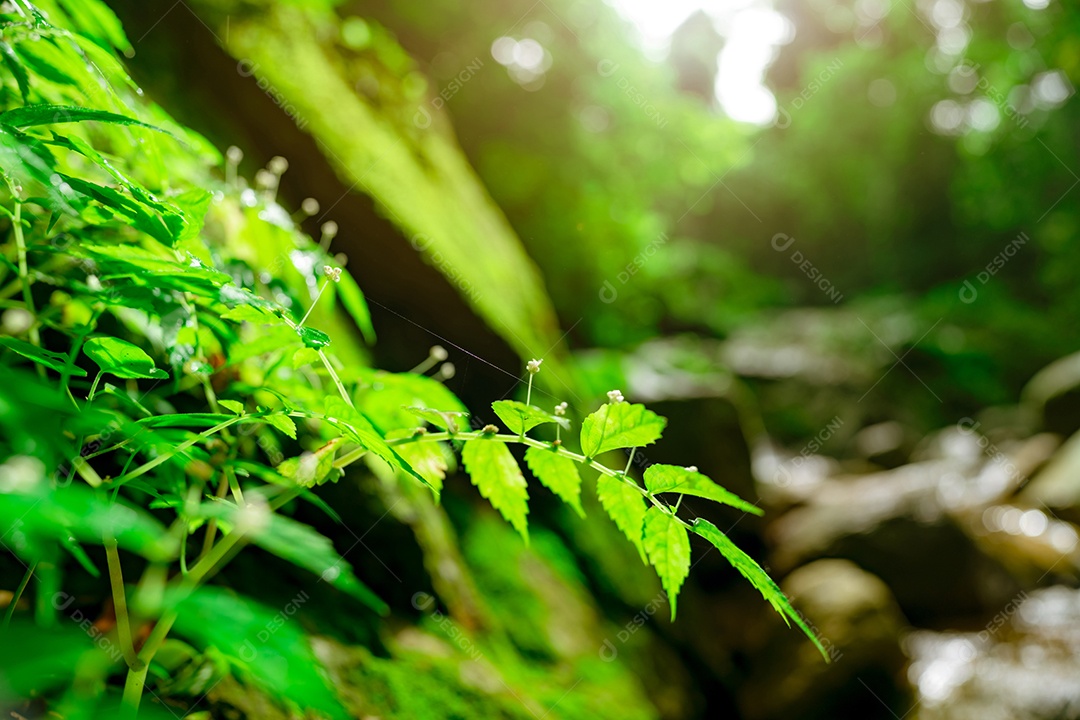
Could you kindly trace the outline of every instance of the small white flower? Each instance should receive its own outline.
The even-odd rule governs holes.
[[[271,173],[279,176],[285,173],[289,166],[287,159],[281,156],[274,156],[269,162],[267,167]]]
[[[527,367],[529,374],[535,374],[540,371],[540,367],[542,363],[542,359],[533,359],[527,362]]]
[[[325,277],[329,278],[331,280],[336,283],[340,281],[342,269],[340,268],[334,268],[326,264],[323,269]]]
[[[609,403],[620,403],[626,401],[621,391],[616,389],[608,392],[607,395]]]
[[[435,345],[430,348],[430,357],[437,361],[445,361],[448,357],[448,352],[441,345]]]
[[[567,402],[565,401],[555,406],[554,410],[554,414],[560,417],[565,416],[568,406]]]
[[[0,330],[10,335],[20,335],[34,325],[34,318],[32,314],[23,308],[10,308],[4,312],[0,319]]]
[[[270,188],[274,186],[278,178],[271,172],[265,169],[261,169],[255,173],[255,182],[258,187],[263,188]]]
[[[688,466],[684,469],[690,472],[697,473],[699,469],[695,466]]]
[[[236,531],[255,534],[261,533],[269,527],[271,520],[271,512],[266,502],[262,500],[256,500],[247,504],[236,513],[234,523]]]

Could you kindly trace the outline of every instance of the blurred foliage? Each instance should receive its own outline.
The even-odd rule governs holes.
[[[776,5],[794,24],[794,40],[781,47],[766,76],[780,109],[774,125],[758,129],[732,122],[691,90],[704,65],[687,61],[691,44],[706,42],[688,19],[666,61],[646,61],[627,39],[634,31],[604,4],[557,0],[536,7],[524,0],[466,14],[453,2],[416,6],[386,2],[341,5],[341,11],[373,16],[392,30],[432,77],[433,91],[454,85],[475,57],[487,63],[444,102],[475,167],[543,270],[562,320],[580,345],[627,349],[658,334],[685,331],[723,337],[748,324],[770,324],[770,309],[847,302],[887,303],[918,331],[890,346],[899,357],[909,350],[928,357],[934,389],[950,393],[942,409],[916,414],[923,430],[980,405],[1013,399],[1036,369],[1076,348],[1076,340],[1059,330],[1075,313],[1077,212],[1072,196],[1080,164],[1075,141],[1076,103],[1066,101],[1080,78],[1076,14],[1057,2],[1040,11],[1021,5],[943,0],[906,6],[824,0]],[[542,46],[544,61],[537,79],[491,60],[501,36]],[[881,406],[906,405],[907,399],[883,387]],[[827,285],[819,285],[798,266],[806,260]],[[853,331],[871,348],[878,343],[861,325]],[[965,280],[977,289],[977,302],[965,301]],[[995,259],[1018,238],[1022,242],[999,264]],[[883,333],[873,318],[862,316],[874,333]]]

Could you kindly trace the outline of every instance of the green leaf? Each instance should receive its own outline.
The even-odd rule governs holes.
[[[445,411],[433,410],[423,407],[410,406],[403,408],[417,417],[453,434],[458,432],[462,427],[458,423],[468,417],[467,413],[455,411]]]
[[[158,415],[142,418],[136,421],[136,425],[155,428],[183,427],[194,428],[207,428],[215,426],[235,416],[222,413],[173,413],[164,415]],[[239,423],[255,422],[257,418],[247,418]]]
[[[492,408],[496,414],[513,433],[523,435],[535,426],[548,423],[557,423],[565,429],[569,429],[569,421],[565,418],[558,417],[534,406],[512,400],[500,400],[492,403]]]
[[[366,414],[386,430],[416,427],[415,415],[407,408],[412,407],[435,409],[444,413],[467,413],[467,409],[456,396],[437,380],[414,373],[392,373],[381,371],[362,370],[358,374],[357,379],[359,383],[356,400],[364,409]],[[445,426],[444,421],[432,423],[438,426]],[[462,421],[458,426],[466,425]]]
[[[66,355],[46,350],[24,341],[8,336],[0,337],[0,346],[4,347],[43,366],[58,372],[63,372],[68,360]],[[87,376],[86,370],[73,366],[71,370],[71,376]]]
[[[308,348],[318,350],[329,345],[331,341],[329,336],[325,333],[317,329],[305,326],[295,328],[297,333]]]
[[[73,24],[81,34],[91,37],[98,41],[101,47],[107,49],[112,46],[126,54],[132,49],[125,35],[120,21],[114,13],[103,3],[90,2],[82,2],[78,0],[62,0],[62,4],[66,13],[72,18]]]
[[[462,450],[462,460],[473,484],[477,486],[482,496],[488,500],[521,535],[528,542],[527,524],[528,504],[527,484],[516,461],[505,444],[500,441],[482,438],[466,441]]]
[[[728,562],[746,578],[770,603],[789,625],[792,620],[815,645],[826,661],[830,661],[828,654],[816,636],[807,625],[800,614],[794,609],[787,597],[771,577],[751,558],[714,525],[703,518],[697,518],[691,528],[697,534],[703,537],[719,550]]]
[[[672,622],[675,618],[677,596],[685,578],[689,575],[691,551],[687,529],[674,517],[664,512],[659,507],[651,506],[645,514],[643,543],[649,560],[657,572],[670,603]]]
[[[49,104],[35,104],[10,109],[0,114],[0,123],[20,128],[32,126],[76,122],[95,121],[142,127],[168,135],[172,135],[166,130],[120,114],[76,106]]]
[[[333,439],[313,452],[306,452],[301,456],[285,460],[277,466],[277,472],[300,485],[311,487],[325,482],[332,471],[337,449],[344,440],[340,437]]]
[[[218,404],[238,415],[243,415],[245,411],[244,404],[238,401],[223,399],[219,399]]]
[[[330,540],[310,527],[282,515],[270,513],[270,522],[266,530],[257,534],[255,543],[266,550],[296,565],[321,576],[322,581],[356,598],[381,615],[388,614],[388,606],[371,590],[354,575],[351,565],[338,554]]]
[[[10,45],[2,40],[0,40],[0,56],[2,56],[4,64],[15,78],[20,91],[21,98],[24,103],[27,103],[29,99],[29,81],[26,69]]]
[[[452,455],[445,444],[436,442],[413,442],[395,446],[398,452],[421,476],[425,478],[435,491],[437,497],[441,492],[443,481],[453,459]],[[409,430],[399,430],[390,432],[387,437],[410,437],[413,431]]]
[[[339,281],[335,286],[339,297],[346,310],[356,323],[367,343],[374,344],[376,337],[372,323],[369,309],[362,291],[353,278],[347,272],[343,272]]]
[[[275,317],[272,313],[254,305],[246,304],[240,304],[220,314],[223,319],[232,320],[238,322],[250,322],[254,324],[265,324],[274,322],[279,319]]]
[[[612,404],[606,404],[586,418],[582,426],[581,435],[581,446],[584,454],[590,459],[609,450],[644,446],[652,443],[659,439],[667,421],[649,410],[644,405],[621,402]]]
[[[331,541],[308,525],[271,511],[264,505],[250,505],[244,509],[226,501],[201,504],[197,513],[204,518],[215,517],[223,519],[233,526],[232,532],[241,532],[249,536],[254,544],[291,563],[321,576],[322,581],[358,599],[380,614],[387,614],[387,605],[354,575],[351,565],[338,554]]]
[[[171,246],[178,240],[178,228],[168,220],[178,218],[181,223],[183,218],[173,213],[159,214],[148,206],[109,187],[57,172],[58,177],[74,190],[96,201],[129,219],[134,227],[166,245]]]
[[[353,441],[374,453],[395,468],[403,471],[412,476],[426,486],[431,487],[425,478],[419,474],[390,446],[386,442],[382,434],[363,413],[347,404],[339,397],[330,397],[326,403],[326,412],[329,420],[338,420],[338,425]]]
[[[736,508],[755,515],[762,515],[764,511],[727,490],[696,470],[671,465],[653,464],[644,471],[645,487],[652,493],[674,492],[713,500]]]
[[[156,289],[166,287],[228,304],[242,303],[249,304],[256,298],[231,284],[230,276],[204,264],[196,257],[189,255],[183,261],[177,260],[175,254],[161,247],[158,253],[133,245],[93,245],[82,243],[68,247],[71,254],[93,260],[105,276],[125,276],[140,280],[151,278]],[[171,235],[161,242],[171,243]]]
[[[540,482],[573,508],[581,518],[585,516],[580,499],[581,480],[576,462],[558,453],[554,447],[548,448],[529,447],[525,454],[526,463],[533,474]]]
[[[616,525],[638,550],[643,563],[647,561],[642,539],[646,505],[643,495],[617,478],[602,474],[597,480],[597,494],[602,505]]]
[[[294,422],[289,416],[282,414],[272,414],[262,418],[269,424],[292,439],[297,439],[296,426]]]
[[[269,608],[228,590],[211,586],[199,588],[173,605],[177,614],[173,634],[184,637],[203,650],[212,649],[225,655],[230,663],[241,669],[275,697],[286,698],[311,714],[339,719],[350,717],[327,682],[325,670],[314,653],[306,634],[293,616],[299,613],[318,612],[306,606],[311,600],[311,589],[298,590],[282,607]]]
[[[302,347],[296,351],[293,357],[292,366],[295,369],[307,365],[320,362],[320,357],[317,350],[307,347]]]
[[[145,378],[164,379],[169,377],[166,372],[156,368],[153,359],[137,346],[120,339],[111,337],[98,337],[87,340],[84,346],[84,353],[98,365],[101,370],[117,377],[130,379]]]
[[[0,495],[0,531],[4,531],[4,544],[26,560],[38,560],[49,543],[66,544],[72,539],[82,542],[100,544],[106,536],[114,537],[120,547],[155,561],[173,560],[178,549],[176,541],[158,520],[143,510],[108,501],[84,486],[74,485],[64,488],[49,489],[40,481],[25,488],[25,492],[7,492]]]
[[[97,645],[93,639],[73,622],[59,622],[59,626],[46,630],[34,623],[15,620],[10,626],[0,626],[0,645],[7,648],[18,648],[17,652],[11,651],[0,653],[0,675],[4,680],[5,698],[45,696],[48,691],[68,687],[80,663],[89,661],[107,664],[111,661],[107,650]],[[67,596],[58,598],[58,602],[67,602]],[[118,653],[111,660],[120,659]]]

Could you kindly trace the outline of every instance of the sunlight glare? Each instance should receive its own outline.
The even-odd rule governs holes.
[[[704,10],[727,41],[719,56],[719,69],[716,81],[716,97],[726,114],[737,121],[763,125],[773,121],[777,108],[776,101],[764,82],[764,73],[775,58],[779,47],[793,40],[795,30],[791,20],[775,11],[768,0],[738,0],[722,3],[697,0],[607,0],[622,16],[634,24],[646,55],[655,60],[662,60],[666,55],[673,32],[697,10]]]

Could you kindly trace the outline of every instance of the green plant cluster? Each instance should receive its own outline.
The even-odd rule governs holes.
[[[580,454],[566,448],[561,435],[571,427],[563,404],[549,412],[531,403],[531,381],[541,361],[530,362],[527,401],[500,400],[491,407],[507,428],[464,429],[468,410],[438,379],[418,373],[392,374],[373,369],[346,338],[353,331],[375,338],[363,294],[335,256],[305,234],[273,197],[286,161],[276,158],[251,186],[236,174],[237,151],[225,157],[143,98],[115,53],[131,51],[116,18],[99,2],[16,2],[0,16],[0,54],[5,67],[0,95],[0,211],[6,217],[0,278],[0,541],[26,569],[6,606],[3,646],[24,649],[0,659],[1,699],[49,696],[62,716],[115,706],[111,680],[125,673],[120,713],[134,717],[145,691],[168,679],[180,638],[202,650],[213,647],[224,665],[262,684],[287,703],[330,716],[345,716],[303,632],[262,605],[210,584],[217,572],[248,545],[289,561],[378,614],[390,609],[320,533],[290,516],[297,502],[311,503],[337,518],[315,491],[358,461],[404,482],[422,483],[438,497],[457,450],[474,485],[527,541],[528,486],[509,444],[524,444],[526,466],[538,480],[581,513],[579,466],[594,469],[602,506],[660,576],[672,606],[690,567],[690,532],[708,539],[785,616],[815,639],[774,582],[717,528],[701,518],[689,523],[677,515],[682,494],[707,498],[749,512],[760,512],[692,468],[652,465],[643,483],[597,460],[610,451],[645,446],[659,439],[665,420],[616,392],[581,424]],[[115,624],[79,622],[63,579],[72,562],[80,565],[110,593]],[[554,424],[555,442],[530,436],[535,427]],[[101,569],[84,546],[103,546],[107,566]]]

